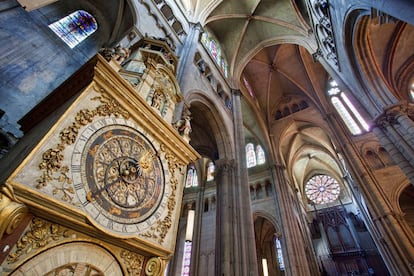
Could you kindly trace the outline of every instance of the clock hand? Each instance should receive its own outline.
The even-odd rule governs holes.
[[[98,195],[102,193],[102,191],[106,190],[110,188],[115,184],[119,182],[120,178],[120,176],[113,181],[105,185],[100,189],[93,191],[88,191],[86,197],[88,201],[92,202],[94,198]]]

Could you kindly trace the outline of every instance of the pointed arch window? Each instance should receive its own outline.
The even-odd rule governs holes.
[[[255,152],[253,143],[248,143],[246,146],[246,154],[247,168],[250,168],[256,166],[256,154]]]
[[[243,82],[251,97],[254,97],[255,95],[253,89],[247,79],[245,75],[243,75],[242,80],[243,78]]]
[[[187,188],[191,187],[195,187],[198,186],[198,180],[197,173],[195,169],[194,165],[190,165],[188,169],[186,178],[185,187]]]
[[[276,237],[275,239],[275,243],[277,259],[279,265],[279,269],[282,271],[286,270],[285,269],[283,257],[282,250],[281,242],[279,237]]]
[[[409,96],[410,96],[410,100],[414,102],[414,79],[411,83],[410,87],[410,91]]]
[[[225,58],[223,57],[222,50],[216,40],[213,39],[207,32],[203,32],[201,36],[201,42],[204,46],[212,58],[219,68],[223,73],[225,77],[228,77],[228,66]]]
[[[72,13],[49,25],[49,28],[58,36],[72,49],[96,31],[98,27],[96,20],[91,14],[83,10],[79,10]]]
[[[352,134],[355,135],[361,134],[369,130],[369,126],[347,96],[343,91],[339,89],[338,85],[335,80],[330,80],[328,86],[328,90],[327,92],[333,105],[340,116]]]
[[[215,166],[214,164],[211,160],[208,164],[207,169],[207,176],[206,180],[209,181],[215,180],[214,179]]]
[[[261,165],[265,163],[266,159],[265,158],[265,153],[261,145],[257,145],[256,148],[257,165]]]

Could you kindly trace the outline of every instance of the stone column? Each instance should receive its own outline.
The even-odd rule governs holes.
[[[335,131],[333,132],[335,136],[338,145],[341,145],[345,160],[349,171],[344,167],[345,180],[349,184],[351,191],[362,214],[365,220],[366,226],[375,242],[380,253],[389,271],[393,275],[409,275],[413,274],[412,269],[413,257],[412,246],[407,231],[404,231],[397,217],[383,191],[374,174],[363,165],[355,156],[359,156],[358,152],[344,135],[340,135],[342,129],[337,125],[337,120],[335,116],[328,116],[327,120]],[[404,173],[410,173],[412,167],[394,143],[388,136],[385,129],[390,128],[390,132],[395,134],[393,127],[391,122],[395,122],[392,116],[386,116],[384,114],[377,119],[377,125],[372,130],[382,145],[387,151],[393,159],[396,164],[400,166]]]
[[[193,61],[188,57],[192,56],[191,53],[195,52],[194,48],[195,49],[198,43],[199,36],[202,29],[201,25],[199,24],[190,23],[190,28],[188,34],[181,50],[179,54],[180,56],[180,61],[178,66],[177,75],[177,80],[180,84],[183,74],[184,70],[188,63]]]
[[[198,191],[195,209],[194,221],[193,236],[192,247],[191,258],[190,275],[200,275],[199,272],[200,250],[201,234],[202,225],[204,210],[204,193],[205,187],[204,189],[205,181],[204,182],[205,177],[204,174],[201,174],[203,178],[202,177],[201,182],[199,178],[199,184],[201,184]]]
[[[362,181],[365,184],[360,186],[371,215],[365,223],[368,228],[377,245],[379,251],[391,275],[414,275],[414,269],[412,264],[414,263],[414,251],[411,240],[413,240],[411,231],[405,231],[402,225],[402,214],[395,212],[390,205],[382,193],[381,189],[372,189],[372,187],[379,186],[375,178],[368,174],[364,174]],[[365,208],[361,206],[360,210],[365,213]]]
[[[234,126],[235,148],[236,167],[235,174],[236,179],[235,186],[235,192],[232,196],[235,198],[236,214],[236,219],[238,218],[239,222],[236,221],[236,225],[238,232],[238,241],[236,238],[235,242],[239,243],[240,255],[240,261],[239,259],[241,269],[239,275],[257,275],[258,271],[257,268],[256,245],[254,231],[253,219],[251,206],[250,189],[248,178],[248,174],[245,149],[244,129],[241,105],[241,92],[238,90],[232,90],[232,96],[233,118]]]
[[[376,120],[376,124],[372,130],[376,135],[386,150],[387,150],[394,161],[402,170],[413,185],[414,185],[414,124],[413,120],[414,116],[414,105],[405,103],[401,103],[387,108]]]
[[[202,28],[200,24],[190,23],[190,28],[188,34],[185,39],[183,46],[179,54],[180,58],[179,59],[177,71],[177,75],[176,79],[182,89],[183,77],[186,73],[187,68],[192,68],[193,57],[194,57],[197,47],[200,34]],[[182,116],[188,106],[185,106],[185,102],[183,101],[176,104],[173,119],[174,122],[181,119]]]
[[[286,180],[285,169],[282,165],[277,164],[271,167],[274,180],[277,200],[279,206],[281,223],[284,227],[282,229],[282,245],[284,256],[286,270],[284,275],[312,275],[310,268],[312,264],[309,264],[306,254],[306,248],[310,246],[306,243],[304,235],[301,232],[298,226],[300,222],[296,221],[300,218],[295,216],[295,211],[293,208],[295,205],[291,198],[293,198],[289,184]]]
[[[233,175],[234,162],[226,159],[221,159],[216,162],[217,202],[216,215],[216,224],[215,267],[215,275],[233,275],[231,272],[232,261],[231,257],[234,252],[232,249],[233,244],[232,225],[231,225],[233,218],[231,217],[231,213],[234,208],[232,203],[230,194]]]

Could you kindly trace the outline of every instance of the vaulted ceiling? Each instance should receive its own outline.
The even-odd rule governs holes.
[[[275,149],[268,149],[270,155],[277,152],[286,164],[292,181],[301,186],[311,172],[317,170],[328,172],[337,177],[341,177],[339,163],[329,134],[325,132],[323,114],[327,112],[328,100],[326,96],[326,86],[329,76],[321,64],[312,57],[317,48],[311,29],[304,0],[181,0],[191,22],[199,22],[219,43],[229,66],[231,88],[240,88],[243,94],[243,115],[246,138],[270,147],[269,137],[285,131],[285,136],[279,135],[279,147]],[[367,16],[361,20],[365,35],[364,45],[369,45],[372,57],[398,98],[407,99],[407,89],[414,80],[414,76],[406,74],[414,65],[412,46],[414,39],[412,26],[400,22],[378,25]],[[273,127],[278,123],[277,115],[290,101],[299,103],[304,100],[312,110],[308,123],[313,120],[314,125],[301,122],[296,115],[286,117],[293,123],[282,125],[284,129]]]

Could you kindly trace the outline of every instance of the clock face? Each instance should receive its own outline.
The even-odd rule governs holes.
[[[131,126],[118,123],[122,119],[108,118],[91,123],[79,136],[72,159],[72,174],[76,193],[84,208],[98,223],[111,230],[129,233],[140,231],[152,224],[153,214],[159,209],[164,193],[164,176],[162,164],[153,145],[144,135]]]

